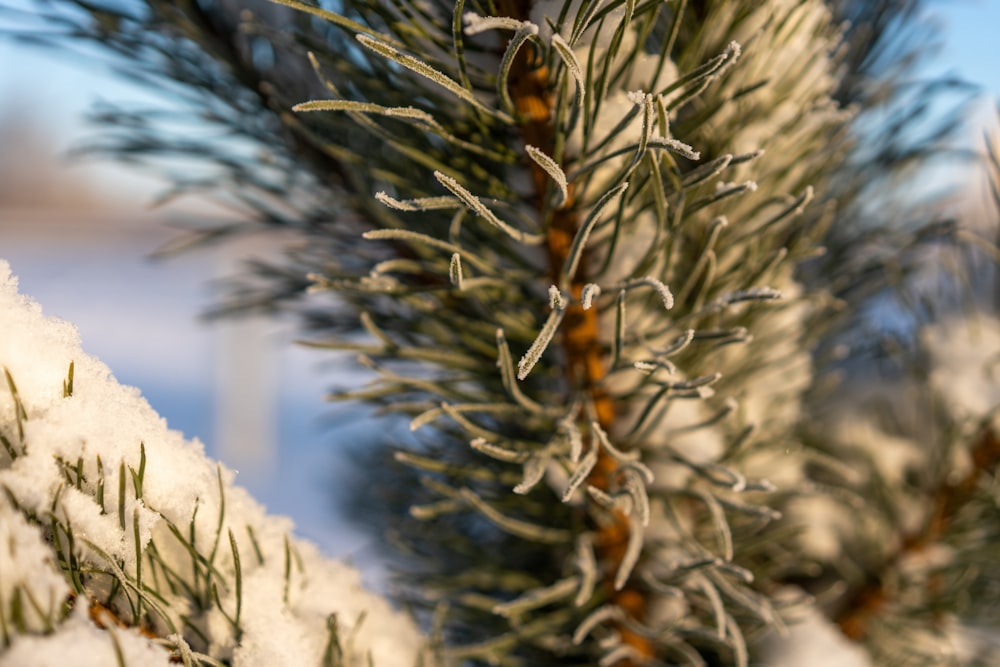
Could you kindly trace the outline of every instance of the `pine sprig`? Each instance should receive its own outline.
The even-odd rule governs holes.
[[[848,221],[871,206],[867,173],[850,162],[870,153],[889,177],[922,150],[852,139],[856,107],[875,103],[857,77],[877,67],[883,38],[859,39],[839,18],[858,15],[884,27],[912,12],[918,3],[797,2],[541,3],[344,2],[333,10],[297,0],[239,19],[222,7],[147,1],[150,16],[74,3],[118,27],[85,26],[84,37],[149,63],[140,76],[165,75],[181,89],[209,91],[208,103],[186,100],[218,125],[270,152],[273,168],[258,168],[229,144],[162,138],[141,119],[104,146],[112,152],[153,156],[162,151],[213,156],[221,170],[204,183],[180,180],[178,190],[229,187],[251,224],[214,228],[217,237],[254,225],[298,229],[310,241],[283,267],[258,267],[266,286],[236,292],[238,306],[272,307],[307,292],[335,291],[338,306],[310,313],[316,346],[351,351],[375,377],[368,387],[338,393],[338,399],[365,401],[408,421],[419,444],[372,471],[398,476],[382,488],[400,504],[392,520],[410,555],[406,593],[440,620],[442,655],[494,664],[637,664],[647,660],[749,665],[757,635],[781,627],[779,603],[770,595],[796,571],[793,520],[784,514],[805,489],[848,497],[850,484],[807,475],[828,453],[806,428],[816,407],[813,354],[835,339],[834,297],[857,305],[886,284],[879,273],[893,260],[915,266],[923,241],[904,228],[890,256],[872,259],[872,239]],[[211,606],[212,561],[192,559],[199,604]],[[803,488],[778,490],[768,480],[774,460]],[[253,59],[255,38],[282,56],[266,67]],[[219,610],[237,628],[238,603]],[[58,24],[75,31],[72,17],[60,13]],[[19,443],[3,441],[12,459]]]

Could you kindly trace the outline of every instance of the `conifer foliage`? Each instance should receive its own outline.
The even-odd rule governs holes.
[[[893,227],[887,237],[866,201],[867,181],[884,184],[899,166],[921,159],[927,143],[904,146],[898,128],[858,130],[857,117],[896,93],[898,80],[864,78],[910,58],[891,41],[913,18],[917,3],[804,0],[501,0],[244,3],[147,0],[136,5],[74,2],[40,3],[50,23],[123,56],[127,75],[167,84],[178,94],[174,115],[227,133],[172,134],[152,116],[107,108],[104,151],[157,166],[165,155],[203,158],[210,169],[203,179],[175,178],[176,192],[209,188],[224,193],[249,221],[200,231],[213,238],[259,226],[296,229],[308,242],[291,248],[287,264],[256,266],[257,280],[236,285],[227,308],[283,307],[307,293],[335,292],[333,305],[303,307],[317,347],[351,351],[377,377],[369,386],[339,394],[406,418],[415,437],[371,477],[393,476],[382,497],[406,513],[387,519],[406,552],[402,594],[425,612],[438,659],[454,664],[749,665],[759,637],[778,630],[816,595],[849,637],[867,643],[881,664],[940,664],[940,645],[909,644],[904,652],[872,617],[905,616],[910,632],[935,632],[935,581],[910,584],[918,599],[890,592],[892,572],[921,545],[946,541],[949,528],[965,526],[956,554],[975,543],[966,522],[942,519],[960,512],[996,461],[996,432],[955,422],[940,451],[974,463],[960,483],[933,470],[937,454],[927,454],[914,527],[900,530],[892,493],[910,481],[885,479],[876,455],[826,422],[830,362],[817,354],[835,348],[845,303],[850,319],[883,284],[885,257],[862,251],[902,237],[910,254],[891,256],[904,270],[924,242],[953,238]],[[859,492],[873,492],[860,524],[816,527],[816,507],[858,508]],[[974,566],[956,557],[952,573],[969,574]],[[895,546],[871,547],[879,535]],[[820,259],[825,244],[836,261]]]

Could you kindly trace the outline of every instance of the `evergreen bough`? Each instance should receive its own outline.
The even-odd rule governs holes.
[[[878,664],[941,664],[949,626],[940,614],[969,608],[969,624],[992,618],[997,595],[957,596],[984,570],[975,556],[996,530],[988,486],[998,455],[996,430],[985,417],[934,413],[944,429],[911,475],[885,475],[876,452],[880,438],[917,434],[882,424],[862,444],[836,427],[864,413],[830,386],[856,360],[886,357],[878,328],[856,335],[873,302],[891,295],[905,302],[928,245],[955,242],[955,226],[932,224],[894,198],[893,179],[934,153],[946,122],[919,137],[920,109],[908,103],[952,84],[940,81],[910,93],[919,2],[784,0],[346,2],[157,2],[126,6],[68,1],[39,4],[66,38],[95,42],[120,57],[128,76],[170,87],[180,99],[175,116],[226,132],[220,136],[173,135],[152,116],[107,108],[103,151],[158,166],[168,156],[201,157],[213,168],[201,180],[175,174],[175,194],[206,189],[223,193],[248,222],[201,228],[198,241],[259,227],[296,230],[307,241],[290,249],[288,263],[255,265],[256,280],[236,284],[225,310],[288,307],[306,292],[333,292],[332,302],[304,301],[313,346],[352,352],[377,378],[365,388],[337,393],[409,419],[414,441],[366,473],[382,483],[387,522],[406,553],[401,595],[426,611],[440,660],[489,664],[749,664],[759,636],[781,629],[798,605],[819,604],[850,638],[865,642]],[[818,506],[846,519],[825,533],[839,548],[822,550],[808,539]],[[903,565],[926,546],[948,543],[952,557],[919,565],[914,580]],[[929,365],[911,358],[899,367],[926,379]],[[909,524],[901,522],[902,495],[917,501]],[[888,107],[896,115],[885,125],[872,121],[870,112]]]

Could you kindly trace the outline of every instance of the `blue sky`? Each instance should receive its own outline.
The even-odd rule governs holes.
[[[55,128],[55,135],[61,142],[68,142],[81,131],[79,116],[97,99],[122,100],[141,98],[142,93],[115,78],[102,68],[71,62],[67,59],[44,55],[32,49],[0,39],[0,109],[6,100],[32,106],[32,115],[38,114],[48,128]],[[933,69],[942,72],[954,72],[982,86],[995,103],[1000,99],[1000,52],[997,48],[997,32],[1000,27],[1000,0],[938,0],[931,13],[937,17],[944,31],[944,49],[933,60]]]
[[[98,100],[118,102],[157,101],[152,95],[115,78],[109,71],[92,63],[83,64],[0,39],[0,118],[4,113],[6,104],[12,104],[25,111],[50,133],[54,145],[64,149],[75,144],[87,130],[80,118]],[[977,103],[975,116],[978,124],[995,122],[995,110],[1000,99],[1000,53],[997,49],[997,30],[1000,25],[1000,0],[935,0],[930,11],[941,27],[943,48],[929,63],[933,73],[954,73],[983,88],[983,98]],[[147,200],[159,189],[157,183],[111,165],[87,164],[88,173],[113,191],[130,193],[135,201]],[[15,6],[26,3],[7,0]],[[978,141],[977,133],[970,140]]]
[[[939,58],[939,65],[946,69],[953,69],[967,78],[982,85],[992,96],[995,101],[1000,99],[1000,53],[997,48],[998,29],[1000,29],[1000,0],[958,0],[941,7],[938,11],[946,31],[945,47]]]
[[[942,0],[937,3],[939,7],[933,12],[943,30],[943,48],[930,62],[931,72],[954,74],[981,87],[981,97],[974,102],[971,111],[969,144],[979,151],[982,144],[981,127],[997,128],[1000,99],[1000,53],[997,49],[997,30],[1000,25],[1000,0]]]

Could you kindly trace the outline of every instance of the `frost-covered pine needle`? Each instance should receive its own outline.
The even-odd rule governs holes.
[[[571,499],[576,490],[587,478],[597,463],[598,457],[598,449],[592,446],[577,466],[568,481],[567,486],[562,496],[562,501],[567,502]]]
[[[711,179],[718,175],[727,168],[734,160],[733,154],[724,154],[704,164],[685,174],[682,183],[685,188],[689,188]]]
[[[583,444],[583,439],[580,430],[572,416],[567,416],[560,419],[558,423],[558,432],[564,435],[568,440],[570,447],[570,462],[575,463],[579,461],[582,454]],[[576,410],[571,410],[570,415],[574,414]]]
[[[568,184],[566,175],[560,166],[549,156],[539,149],[530,145],[526,145],[525,149],[529,157],[545,171],[555,183],[559,191],[560,195],[555,208],[562,208],[564,204],[568,201]]]
[[[616,302],[616,314],[614,334],[612,349],[611,367],[613,368],[617,366],[622,357],[622,352],[625,345],[626,317],[626,291],[623,289],[618,291],[618,296]]]
[[[543,477],[549,460],[549,456],[535,455],[529,457],[523,464],[523,481],[513,488],[514,493],[521,495],[529,493]]]
[[[537,363],[553,338],[565,313],[565,308],[556,308],[551,311],[537,337],[518,363],[517,380],[524,380]]]
[[[466,35],[473,36],[491,30],[507,30],[516,31],[528,26],[534,26],[534,34],[538,34],[538,27],[534,24],[528,21],[522,21],[508,17],[492,16],[482,16],[472,12],[467,12],[462,15],[464,26],[464,31]]]
[[[738,624],[731,614],[726,613],[726,629],[730,639],[728,643],[732,646],[734,655],[736,662],[736,667],[748,667],[749,663],[749,653],[747,645],[742,632]]]
[[[508,602],[497,605],[493,608],[493,612],[502,616],[511,617],[552,603],[570,596],[579,587],[579,578],[574,576],[560,580],[549,587],[537,588]]]
[[[576,103],[579,108],[583,108],[583,105],[586,98],[586,80],[582,66],[578,60],[574,51],[558,32],[553,32],[552,37],[552,46],[556,49],[571,75],[574,79],[576,83]]]
[[[405,107],[390,107],[362,101],[333,99],[315,100],[300,103],[293,106],[292,111],[298,112],[341,111],[352,113],[367,113],[402,119],[413,120],[425,123],[436,128],[441,128],[432,115],[425,111],[411,106]]]
[[[458,290],[463,290],[463,275],[461,263],[461,254],[457,252],[452,254],[449,266],[449,277],[451,284],[455,286]]]
[[[501,376],[504,387],[517,404],[533,414],[550,414],[554,409],[542,405],[525,395],[518,384],[511,355],[503,329],[497,329],[496,336],[496,341],[498,352],[497,365],[501,371]]]
[[[500,63],[499,71],[496,78],[496,87],[501,107],[509,113],[517,115],[517,110],[510,94],[510,74],[514,66],[516,57],[525,42],[538,34],[538,27],[532,23],[526,21],[516,32],[507,45]]]
[[[551,285],[548,290],[550,308],[555,309],[563,309],[566,305],[566,300],[557,286]]]
[[[645,483],[643,477],[640,472],[633,468],[623,468],[621,474],[625,488],[633,500],[633,505],[635,509],[637,518],[644,527],[649,527],[650,511],[649,499]]]
[[[368,26],[326,9],[295,0],[271,0],[274,2],[310,14],[344,28],[353,33],[361,33],[373,36],[390,43],[397,44],[395,40],[389,36],[374,30]]]
[[[622,643],[612,648],[609,652],[602,656],[598,662],[598,667],[610,667],[626,660],[636,663],[641,662],[646,657],[634,647],[628,644]]]
[[[620,450],[612,444],[607,434],[597,421],[592,421],[590,426],[593,434],[596,438],[597,442],[614,459],[619,462],[628,463],[639,461],[640,454],[638,450],[628,452],[624,452]]]
[[[581,575],[579,590],[574,600],[574,606],[581,607],[592,597],[598,577],[598,567],[593,542],[588,534],[584,534],[577,540],[576,563]]]
[[[460,184],[453,178],[439,171],[434,171],[434,178],[457,197],[471,210],[492,225],[515,240],[530,245],[536,245],[541,243],[545,240],[544,236],[529,233],[516,229],[496,216],[483,202]]]
[[[626,497],[628,502],[624,503],[619,502],[623,497],[613,497],[602,489],[591,484],[587,484],[586,490],[593,500],[606,509],[623,511],[627,513],[627,508],[631,506],[631,499]]]
[[[575,274],[590,235],[600,218],[600,214],[610,202],[623,194],[628,189],[628,182],[623,182],[603,195],[589,213],[587,218],[577,231],[570,248],[561,273],[562,282],[569,284]]]
[[[629,534],[625,552],[619,565],[614,580],[614,590],[620,590],[624,587],[640,557],[644,541],[644,528],[641,521],[637,517],[631,516],[629,522]]]
[[[588,310],[592,305],[593,299],[600,295],[601,289],[599,285],[595,283],[586,283],[582,289],[581,294],[581,306],[583,310]]]
[[[439,210],[456,209],[461,207],[461,202],[454,197],[448,196],[420,198],[404,200],[400,200],[392,197],[383,191],[378,191],[375,195],[376,200],[385,205],[396,210],[412,212],[419,211]]]
[[[531,455],[527,452],[521,452],[501,447],[488,442],[485,438],[477,437],[470,441],[470,446],[477,451],[498,460],[510,463],[524,463]]]
[[[667,359],[659,359],[654,361],[646,361],[642,360],[634,362],[633,367],[638,371],[646,375],[651,375],[657,371],[664,370],[670,375],[676,375],[678,371],[675,365]]]
[[[716,190],[712,200],[715,200],[744,192],[755,192],[758,188],[758,184],[752,180],[748,180],[741,183],[728,183],[720,182],[716,184]]]
[[[740,56],[742,51],[741,45],[735,41],[730,41],[722,55],[723,61],[717,70],[713,73],[711,78],[715,79],[721,76],[736,63]]]
[[[647,286],[653,288],[657,293],[663,303],[665,309],[669,310],[673,308],[674,304],[674,297],[670,289],[661,281],[654,277],[649,276],[644,278],[633,280],[628,283],[622,288],[626,290],[641,286]]]
[[[403,53],[387,43],[363,34],[356,34],[356,40],[364,46],[409,70],[432,81],[483,112],[499,118],[508,123],[514,121],[511,117],[484,104],[477,99],[472,92],[424,62],[412,56]]]
[[[729,305],[745,301],[749,301],[760,300],[764,301],[771,300],[780,300],[783,296],[781,291],[770,287],[757,287],[750,289],[727,293],[721,296],[719,301],[724,304]]]
[[[460,495],[466,502],[499,528],[515,536],[540,543],[557,544],[566,543],[572,541],[572,532],[568,530],[544,526],[508,516],[491,505],[469,488],[461,489]]]
[[[460,253],[469,264],[473,265],[485,273],[492,273],[495,267],[467,251],[452,243],[435,238],[423,233],[405,229],[379,229],[368,231],[362,234],[362,238],[369,240],[399,240],[433,247],[451,253]]]
[[[603,623],[619,621],[624,620],[625,614],[621,607],[610,604],[606,604],[596,609],[587,616],[578,626],[574,632],[572,639],[573,643],[577,645],[581,644],[586,637],[596,628]]]
[[[648,144],[650,148],[658,148],[665,149],[678,154],[692,161],[696,161],[701,159],[701,154],[689,145],[673,138],[657,137],[650,137]]]

